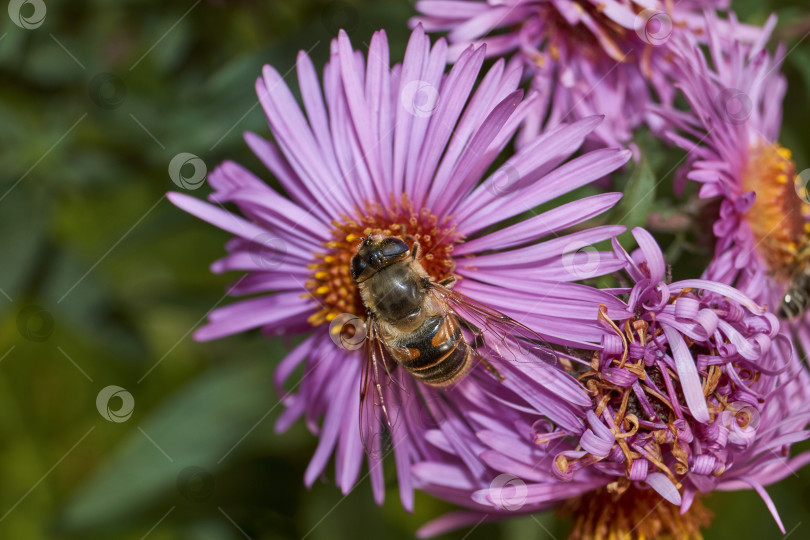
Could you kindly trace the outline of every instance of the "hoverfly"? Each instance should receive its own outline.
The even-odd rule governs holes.
[[[518,362],[540,362],[553,366],[557,365],[557,356],[543,337],[509,317],[451,289],[454,279],[436,283],[420,264],[420,245],[416,240],[411,247],[398,236],[369,236],[363,239],[351,263],[351,274],[358,287],[362,301],[367,310],[365,356],[360,402],[361,433],[368,452],[365,416],[369,416],[374,400],[369,399],[373,392],[383,416],[378,419],[386,431],[392,431],[392,420],[386,405],[383,388],[391,379],[391,371],[400,366],[418,381],[435,388],[446,388],[459,381],[469,373],[476,359],[482,362],[489,372],[500,381],[504,378],[490,360]]]

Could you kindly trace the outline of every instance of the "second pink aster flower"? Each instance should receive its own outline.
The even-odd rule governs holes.
[[[633,130],[648,120],[647,107],[655,98],[668,103],[674,93],[665,76],[670,67],[666,57],[666,44],[675,32],[699,32],[702,24],[701,9],[728,6],[728,0],[684,0],[677,2],[630,0],[422,0],[415,3],[420,15],[412,19],[412,25],[422,24],[428,32],[448,32],[452,57],[471,43],[487,43],[487,55],[495,57],[512,55],[525,66],[533,87],[542,96],[527,119],[526,141],[535,135],[546,119],[552,125],[561,121],[581,118],[594,114],[606,114],[606,122],[596,129],[591,139],[607,145],[625,144],[631,140]]]

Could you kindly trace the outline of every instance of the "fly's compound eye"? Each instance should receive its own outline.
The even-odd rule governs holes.
[[[408,245],[400,238],[389,237],[382,241],[378,249],[383,258],[387,260],[395,259],[409,251]]]
[[[351,270],[353,279],[357,280],[367,268],[368,266],[367,262],[360,255],[356,255],[352,258],[351,265]]]

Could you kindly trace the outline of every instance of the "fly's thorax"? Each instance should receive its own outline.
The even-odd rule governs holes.
[[[334,228],[328,241],[324,242],[323,249],[313,253],[313,262],[307,266],[311,270],[310,278],[305,282],[306,296],[316,299],[321,308],[307,319],[314,327],[326,323],[345,313],[363,318],[369,310],[370,298],[362,293],[360,283],[366,280],[369,274],[390,262],[413,259],[410,250],[418,243],[421,255],[417,264],[434,281],[441,282],[454,276],[455,263],[452,256],[453,248],[465,238],[457,231],[450,217],[438,217],[425,207],[415,208],[403,192],[386,207],[374,202],[358,207],[355,216],[344,216],[332,222]],[[405,243],[405,249],[397,248],[398,240]],[[374,251],[383,257],[372,256]]]
[[[401,323],[410,326],[421,311],[426,298],[428,287],[428,280],[419,266],[411,261],[400,261],[377,271],[371,276],[359,284],[361,297],[368,311],[382,322],[398,325]]]

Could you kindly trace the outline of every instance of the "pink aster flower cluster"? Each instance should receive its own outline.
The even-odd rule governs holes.
[[[568,233],[563,231],[611,208],[620,194],[597,195],[562,205],[493,232],[491,226],[562,196],[622,166],[631,156],[626,149],[599,149],[568,159],[602,120],[597,116],[551,129],[488,175],[484,174],[512,136],[536,97],[522,98],[519,67],[507,71],[502,60],[488,70],[475,92],[472,87],[482,68],[484,48],[471,46],[445,75],[446,47],[443,40],[432,46],[422,31],[414,31],[402,65],[389,66],[386,34],[379,32],[372,38],[367,66],[344,33],[332,43],[332,59],[324,69],[325,93],[320,90],[317,75],[306,53],[299,56],[297,67],[306,116],[275,69],[267,66],[256,87],[276,142],[249,133],[246,138],[253,150],[279,179],[290,197],[286,198],[236,163],[225,163],[211,174],[211,205],[183,193],[170,193],[170,200],[183,209],[235,235],[227,256],[213,264],[216,272],[239,270],[250,273],[229,289],[231,295],[252,297],[212,312],[209,323],[197,331],[196,339],[208,340],[259,327],[269,334],[289,335],[310,327],[315,330],[282,361],[277,370],[277,389],[287,407],[277,426],[281,431],[302,416],[321,441],[304,478],[308,486],[321,476],[332,453],[336,455],[336,481],[345,493],[354,488],[364,457],[358,418],[363,351],[349,343],[334,343],[333,322],[349,315],[366,317],[349,274],[349,262],[357,249],[357,239],[370,234],[399,234],[403,229],[429,253],[425,266],[438,277],[453,270],[461,278],[456,290],[545,332],[545,336],[560,344],[579,346],[598,340],[602,332],[591,306],[609,301],[609,294],[571,282],[621,269],[623,262],[610,254],[582,249],[615,236],[623,227],[603,225]],[[424,437],[418,415],[415,422],[404,420],[395,427],[410,432],[394,449],[404,506],[412,507],[409,466],[429,455],[420,442]],[[419,394],[411,377],[402,379],[402,398],[392,397],[390,406],[398,408]],[[517,392],[533,387],[532,373],[517,373],[503,386]],[[283,385],[294,370],[303,363],[307,374],[298,390],[285,394]],[[374,493],[381,502],[383,484],[379,456],[370,456]],[[548,415],[551,406],[534,391],[523,399]],[[426,92],[425,87],[435,92],[435,104],[414,101],[411,92]],[[245,217],[236,216],[217,206],[233,202]],[[571,395],[551,385],[540,392],[551,400],[558,389],[564,397]],[[541,303],[527,295],[538,288],[548,290]],[[587,400],[584,391],[575,389],[572,399]],[[553,371],[551,375],[571,380],[563,371]]]
[[[258,328],[267,335],[306,336],[276,367],[275,387],[285,407],[276,427],[281,432],[300,419],[320,439],[303,481],[312,486],[333,458],[335,481],[344,494],[352,490],[366,465],[377,503],[383,502],[385,458],[395,469],[402,505],[412,511],[417,488],[465,508],[423,527],[423,536],[506,516],[555,509],[574,518],[573,538],[697,537],[711,517],[703,502],[712,490],[754,489],[785,531],[765,487],[810,461],[810,453],[793,454],[790,446],[810,437],[810,376],[801,355],[810,345],[804,301],[810,296],[807,188],[799,184],[790,151],[778,143],[784,80],[778,71],[783,51],[766,49],[774,20],[760,29],[714,13],[729,2],[613,0],[420,0],[404,58],[392,64],[385,31],[376,32],[364,54],[342,30],[321,73],[303,51],[296,64],[300,102],[275,68],[266,65],[256,85],[272,138],[246,133],[246,141],[284,191],[277,190],[237,163],[225,162],[210,175],[209,203],[179,192],[168,196],[179,208],[235,235],[211,270],[244,272],[227,292],[243,299],[214,311],[195,337],[204,341]],[[629,254],[617,238],[626,229],[607,218],[623,194],[601,191],[604,180],[630,162],[633,137],[644,124],[665,141],[688,151],[680,178],[701,183],[699,197],[718,199],[713,220],[714,255],[703,276],[672,276],[656,239],[641,227],[631,232],[638,249]],[[472,367],[446,385],[419,380],[400,358],[418,359],[427,349],[394,345],[391,328],[408,327],[397,318],[381,322],[361,287],[356,257],[361,246],[378,246],[377,272],[389,268],[383,240],[392,238],[411,253],[396,264],[412,264],[427,302],[400,320],[426,312],[447,324],[420,339],[443,354],[427,370],[467,349]],[[391,278],[388,294],[400,299],[407,286]],[[470,311],[440,305],[453,299]],[[434,41],[425,32],[447,33]],[[429,332],[423,324],[406,332]]]
[[[670,73],[673,64],[668,61],[668,42],[675,36],[684,34],[699,38],[704,34],[703,10],[709,8],[725,9],[729,0],[682,0],[678,2],[634,0],[421,0],[415,3],[420,14],[411,20],[412,27],[421,23],[428,31],[446,32],[451,45],[451,54],[456,54],[472,43],[487,45],[487,54],[494,57],[509,56],[525,66],[531,87],[543,96],[527,122],[525,138],[532,138],[543,126],[599,113],[607,114],[607,120],[594,134],[592,139],[596,144],[613,145],[628,143],[639,126],[652,120],[651,127],[661,126],[649,114],[649,107],[654,101],[669,103],[674,95]],[[738,29],[737,36],[746,40],[756,36],[758,31],[748,27]]]
[[[565,503],[575,511],[575,537],[589,538],[595,529],[604,537],[618,537],[633,523],[640,537],[692,537],[709,517],[700,499],[711,490],[755,489],[764,499],[781,528],[778,513],[763,487],[788,475],[810,461],[810,451],[792,458],[786,451],[791,442],[805,439],[810,377],[798,358],[771,353],[777,349],[791,349],[789,340],[780,330],[780,321],[737,290],[717,282],[694,278],[667,284],[665,259],[655,241],[643,228],[632,231],[640,247],[631,256],[615,241],[616,255],[627,261],[626,271],[634,286],[623,292],[631,317],[615,322],[608,313],[622,310],[600,306],[601,320],[607,330],[589,365],[579,368],[577,379],[591,398],[589,405],[567,404],[567,410],[581,421],[573,426],[526,414],[492,418],[471,427],[470,439],[485,447],[480,458],[494,470],[489,483],[477,483],[453,464],[430,462],[415,466],[422,489],[467,505],[471,510],[445,516],[426,526],[422,532],[430,535],[495,516],[542,511]],[[691,518],[674,518],[681,513]]]

